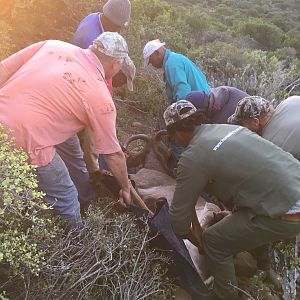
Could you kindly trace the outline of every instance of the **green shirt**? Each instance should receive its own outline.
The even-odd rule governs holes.
[[[290,154],[245,128],[233,125],[205,124],[196,128],[194,135],[189,145],[182,154],[178,164],[177,182],[173,200],[170,207],[171,221],[176,234],[186,234],[190,227],[192,213],[198,198],[201,193],[205,191],[215,196],[221,201],[230,205],[234,205],[237,209],[246,208],[254,215],[263,215],[274,217],[284,214],[300,199],[300,163]]]

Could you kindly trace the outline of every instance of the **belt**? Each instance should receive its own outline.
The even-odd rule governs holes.
[[[300,213],[295,213],[297,214],[287,214],[280,216],[280,219],[289,221],[300,222]]]

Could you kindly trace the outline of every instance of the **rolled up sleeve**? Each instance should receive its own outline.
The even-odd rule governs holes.
[[[174,232],[179,235],[184,235],[188,233],[191,225],[192,215],[199,196],[204,189],[207,183],[208,179],[208,175],[205,168],[200,164],[195,162],[190,158],[185,157],[181,157],[178,167],[178,171],[176,181],[176,186],[174,196],[170,208],[170,214],[171,222]]]
[[[93,132],[94,139],[90,142],[94,142],[91,146],[93,153],[98,154],[110,154],[122,151],[116,134],[116,108],[112,99],[105,85],[106,92],[102,93],[102,97],[98,98],[98,103],[93,105],[93,108],[87,110],[88,117],[89,121],[89,126]]]

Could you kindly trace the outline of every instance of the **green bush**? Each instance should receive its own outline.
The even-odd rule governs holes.
[[[195,11],[190,11],[190,12],[186,14],[186,22],[190,27],[192,31],[192,34],[197,34],[209,29],[211,27],[212,23],[213,20],[208,17],[208,15],[203,13],[199,10],[193,10]]]
[[[47,208],[42,199],[44,193],[38,192],[38,185],[35,173],[35,167],[27,163],[28,156],[21,149],[15,148],[13,140],[11,137],[12,133],[7,131],[2,124],[0,127],[0,263],[9,265],[9,273],[23,277],[28,271],[34,274],[38,274],[44,262],[47,249],[44,248],[46,240],[56,235],[57,229],[53,226],[51,218],[41,215]]]
[[[300,58],[300,30],[298,31],[294,31],[290,33],[290,37],[287,42],[287,44],[291,47],[292,47],[296,50],[298,58],[299,56]]]
[[[285,37],[283,31],[279,29],[275,24],[269,23],[265,20],[259,19],[250,19],[240,24],[237,29],[240,34],[244,35],[248,35],[252,38],[256,40],[260,45],[263,50],[274,50],[280,47]]]

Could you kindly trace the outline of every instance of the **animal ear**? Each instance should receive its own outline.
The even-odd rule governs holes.
[[[143,150],[138,153],[133,154],[129,154],[129,155],[126,160],[127,167],[130,168],[140,167],[143,166],[145,159],[146,152]]]
[[[155,141],[160,141],[162,137],[168,135],[168,131],[165,129],[161,130],[159,130],[159,131],[155,133],[154,138]]]

